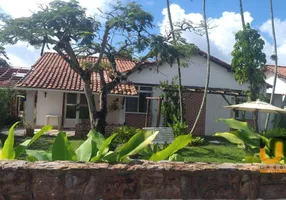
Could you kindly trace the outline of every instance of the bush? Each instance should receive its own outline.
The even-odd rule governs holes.
[[[190,145],[192,146],[196,146],[203,145],[205,142],[204,138],[200,137],[196,136],[198,137],[194,137],[191,142]]]
[[[188,133],[188,126],[186,122],[180,122],[180,120],[178,120],[174,115],[173,118],[174,123],[172,124],[168,124],[168,126],[172,128],[175,138],[176,137],[180,136],[178,135],[183,135]]]
[[[272,128],[274,129],[270,129],[264,132],[263,135],[263,136],[267,138],[282,137],[286,137],[286,129],[284,128]]]
[[[0,89],[0,129],[4,128],[5,126],[10,125],[18,121],[17,117],[15,117],[14,113],[12,113],[14,105],[13,104],[13,99],[15,98],[16,92],[8,89]]]
[[[111,148],[113,149],[117,146],[121,144],[123,144],[127,142],[132,137],[136,134],[139,133],[143,133],[143,131],[144,130],[133,127],[125,126],[120,127],[116,128],[113,134],[117,134],[117,136],[113,141]]]

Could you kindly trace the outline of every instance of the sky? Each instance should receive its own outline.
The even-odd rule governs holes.
[[[214,27],[210,30],[211,52],[212,55],[228,63],[231,63],[231,53],[235,40],[235,33],[242,28],[239,10],[239,0],[206,0],[207,6],[207,15],[210,25]],[[252,27],[258,30],[265,42],[264,53],[266,54],[268,64],[274,64],[269,58],[273,52],[273,45],[272,32],[270,20],[270,15],[269,0],[243,0],[244,13],[245,17],[245,21],[250,23]],[[286,5],[286,1],[282,0],[273,0],[274,13],[275,17],[275,25],[278,49],[278,65],[286,65],[286,16],[285,11]],[[190,20],[194,23],[199,23],[202,19],[202,0],[170,0],[172,17],[174,22],[184,19]],[[34,48],[23,42],[19,42],[14,46],[5,46],[10,60],[9,61],[12,66],[23,67],[31,67],[40,56],[40,50]],[[136,0],[137,3],[142,4],[143,9],[151,13],[154,17],[155,28],[152,32],[160,34],[164,34],[169,27],[165,0]],[[31,11],[36,11],[39,4],[47,4],[51,0],[0,0],[0,11],[10,14],[13,17],[21,17],[31,15]],[[83,7],[87,8],[87,12],[90,16],[97,12],[97,8],[103,10],[107,10],[110,4],[114,0],[78,0]],[[202,50],[206,50],[206,40],[205,36],[200,36],[192,32],[186,31],[183,34],[187,41],[196,45]],[[127,3],[127,0],[122,1]]]

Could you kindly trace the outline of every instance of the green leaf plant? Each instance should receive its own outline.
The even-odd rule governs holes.
[[[165,148],[158,148],[154,149],[150,148],[154,139],[155,139],[159,132],[147,131],[138,132],[125,143],[121,145],[113,151],[108,148],[117,135],[116,133],[106,138],[100,133],[93,129],[88,133],[87,138],[75,151],[72,147],[65,132],[59,132],[57,135],[53,144],[51,153],[43,150],[28,150],[27,148],[35,142],[44,133],[53,128],[50,126],[45,126],[30,139],[14,147],[14,129],[17,123],[10,128],[8,136],[0,153],[0,159],[18,159],[22,155],[26,155],[25,159],[32,162],[39,161],[49,161],[64,160],[71,161],[94,162],[106,162],[111,163],[128,162],[148,149],[148,155],[142,158],[153,161],[167,160],[176,161],[184,161],[183,157],[175,153],[186,146],[191,142],[192,136],[190,135],[183,135],[179,136],[169,145]]]

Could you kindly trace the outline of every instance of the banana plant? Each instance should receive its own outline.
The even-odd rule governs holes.
[[[52,129],[52,126],[49,125],[45,126],[30,139],[27,140],[18,145],[19,146],[14,147],[14,130],[16,126],[17,126],[19,122],[16,122],[9,130],[7,139],[5,141],[3,147],[0,151],[0,160],[9,160],[18,159],[21,155],[26,153],[27,148],[33,144],[33,143],[39,139],[41,135],[42,135],[46,132]]]
[[[255,160],[255,161],[259,160],[257,159],[261,147],[264,147],[269,155],[270,156],[272,156],[272,152],[270,147],[271,141],[271,140],[257,133],[255,133],[253,129],[249,126],[247,122],[242,122],[231,118],[229,119],[218,119],[218,121],[221,121],[228,125],[232,130],[228,132],[220,132],[215,134],[215,136],[222,137],[229,141],[230,142],[237,145],[241,147],[246,150],[247,156],[245,157],[245,161],[251,161]]]

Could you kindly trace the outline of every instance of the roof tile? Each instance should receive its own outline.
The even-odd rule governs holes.
[[[66,62],[56,53],[49,53],[44,54],[35,64],[32,70],[28,76],[21,83],[17,84],[17,87],[27,88],[50,89],[56,90],[79,91],[83,91],[84,87],[83,82],[78,74],[72,70]],[[120,83],[110,92],[113,94],[121,94],[136,95],[137,93],[136,89],[132,83]],[[123,73],[129,71],[135,67],[135,62],[127,60],[116,59],[117,68],[119,72]],[[92,83],[92,88],[93,92],[100,92],[100,79],[99,74],[94,72],[91,79]],[[80,57],[78,58],[80,65],[86,61],[94,63],[97,61],[97,57],[93,57]],[[106,81],[111,81],[106,72],[104,74]],[[103,62],[108,63],[107,59],[103,57]]]

